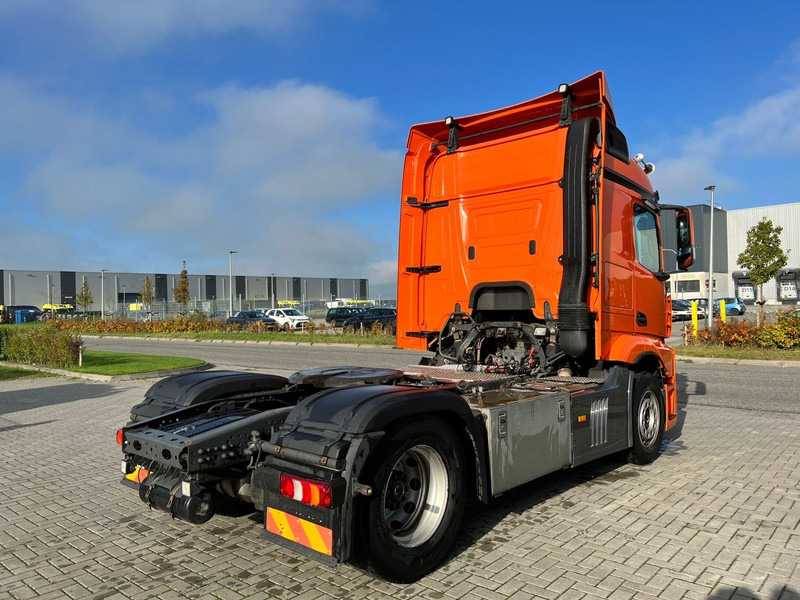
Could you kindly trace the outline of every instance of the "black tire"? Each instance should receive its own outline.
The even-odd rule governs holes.
[[[735,309],[731,309],[730,314],[734,316],[738,316],[741,314],[739,310],[734,308]]]
[[[373,493],[369,498],[362,497],[357,518],[359,547],[357,551],[366,567],[387,580],[399,583],[411,583],[437,568],[447,555],[457,534],[464,512],[466,488],[464,459],[459,441],[450,427],[438,420],[427,419],[408,423],[389,434],[377,449],[366,470],[362,482],[372,485]]]
[[[634,388],[633,409],[633,438],[634,444],[630,454],[631,462],[642,465],[651,463],[659,453],[665,430],[665,411],[663,389],[660,380],[650,373],[643,373],[636,376]]]

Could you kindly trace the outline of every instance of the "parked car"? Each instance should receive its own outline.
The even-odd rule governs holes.
[[[691,306],[685,301],[677,299],[673,299],[671,302],[672,322],[691,319]]]
[[[75,308],[72,304],[52,303],[54,304],[49,303],[42,305],[42,311],[51,314],[62,315],[71,314],[75,312]]]
[[[358,307],[347,306],[343,307],[329,308],[326,314],[325,321],[334,327],[342,325],[346,319],[357,316],[365,311],[366,309]]]
[[[732,297],[724,297],[715,299],[715,314],[719,313],[721,304],[721,300],[725,302],[725,309],[726,315],[740,315],[745,313],[746,307],[744,303],[740,298]]]
[[[692,300],[672,299],[672,317],[673,321],[692,320]],[[698,319],[705,319],[707,315],[706,309],[698,304],[697,311]]]
[[[698,311],[701,307],[704,311],[704,314],[702,318],[705,318],[705,313],[707,313],[708,307],[708,298],[692,298],[690,299],[683,299],[691,304],[693,302],[697,302],[698,306]],[[713,316],[715,317],[719,316],[719,306],[715,303]]]
[[[346,319],[343,324],[345,331],[352,330],[367,329],[371,329],[374,323],[380,323],[386,329],[394,333],[396,326],[396,321],[397,313],[396,308],[389,308],[377,307],[368,309],[357,315]]]
[[[244,326],[253,323],[261,323],[268,328],[278,328],[278,322],[274,319],[265,315],[263,311],[259,310],[249,310],[247,311],[240,311],[231,316],[226,319],[226,323],[232,324],[236,324]]]
[[[276,308],[272,309],[266,309],[265,314],[275,320],[281,328],[286,328],[287,326],[291,329],[301,329],[311,321],[309,317],[303,314],[299,310],[292,308]]]
[[[24,322],[29,322],[38,320],[42,316],[42,312],[38,307],[30,305],[0,305],[0,323],[16,323],[17,321],[16,316],[18,311],[22,311],[24,314]]]

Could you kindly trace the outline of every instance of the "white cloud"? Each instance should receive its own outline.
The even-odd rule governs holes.
[[[175,34],[198,33],[220,33],[237,29],[278,30],[287,26],[301,13],[304,3],[291,0],[238,0],[234,2],[223,0],[138,0],[134,2],[97,2],[93,0],[80,0],[71,4],[70,8],[74,18],[82,22],[106,44],[121,50],[154,45]]]
[[[681,137],[672,136],[665,142],[660,143],[652,154],[665,157],[658,161],[658,168],[652,177],[665,200],[681,202],[698,196],[698,191],[711,183],[728,192],[741,193],[752,193],[759,176],[750,169],[754,160],[766,160],[777,163],[786,162],[788,168],[792,168],[800,154],[800,121],[795,116],[800,113],[800,82],[796,81],[736,113],[732,113],[719,118],[707,128],[690,132]]]
[[[353,99],[329,88],[288,81],[267,89],[245,90],[231,87],[202,97],[217,110],[218,119],[214,126],[201,134],[218,150],[217,164],[225,176],[237,178],[253,178],[259,198],[267,201],[300,203],[311,206],[335,202],[347,204],[381,190],[399,171],[400,152],[381,150],[372,139],[373,131],[383,127],[376,101],[369,99]]]
[[[189,99],[171,98],[176,110],[198,100],[212,108],[205,124],[188,133],[165,138],[12,80],[0,80],[0,100],[6,109],[0,115],[0,153],[18,167],[26,186],[25,203],[55,227],[61,222],[73,230],[57,248],[63,269],[83,262],[81,236],[92,238],[92,253],[134,271],[172,270],[185,258],[196,272],[227,270],[227,250],[238,249],[237,264],[253,273],[275,272],[284,275],[361,277],[396,244],[394,227],[388,240],[379,244],[364,223],[374,218],[364,211],[338,226],[323,221],[322,213],[343,216],[364,203],[394,202],[401,172],[402,151],[381,149],[373,135],[386,122],[375,100],[349,97],[329,88],[291,81],[268,88],[225,87]]]
[[[73,157],[77,155],[109,154],[118,150],[132,137],[139,137],[135,132],[127,130],[115,122],[99,118],[88,110],[82,109],[61,98],[41,93],[29,85],[16,79],[2,78],[0,82],[0,104],[4,108],[0,113],[0,153],[16,157],[32,152],[55,151],[62,149]]]
[[[367,277],[370,282],[370,289],[372,293],[372,298],[376,298],[380,295],[385,298],[391,298],[396,294],[397,280],[397,259],[376,262],[367,266]]]
[[[18,219],[8,218],[3,220],[0,230],[0,256],[4,257],[3,262],[4,268],[18,270],[92,270],[102,268],[114,268],[114,266],[99,267],[101,253],[97,245],[90,239],[81,239],[67,232],[59,231],[52,227],[45,228],[38,224],[34,226]],[[48,216],[44,215],[39,218],[45,222]],[[21,209],[17,204],[17,210]]]
[[[103,219],[103,215],[114,216],[120,219],[125,212],[132,213],[139,204],[148,201],[159,189],[158,182],[150,180],[136,164],[102,164],[95,161],[100,156],[81,159],[70,156],[68,152],[57,152],[45,159],[30,172],[27,183],[33,191],[43,194],[47,201],[48,214],[56,214],[72,222],[95,218]]]
[[[241,30],[247,30],[273,35],[297,30],[306,26],[319,13],[323,11],[358,16],[370,10],[375,0],[134,0],[73,0],[69,2],[40,2],[26,1],[0,3],[0,15],[10,17],[34,18],[38,21],[53,20],[62,29],[74,28],[106,51],[129,53],[148,49],[176,37],[196,35],[216,35]]]
[[[800,83],[794,87],[779,92],[762,100],[739,114],[723,118],[715,123],[716,134],[727,151],[731,143],[738,145],[736,149],[746,155],[776,156],[782,153],[800,154],[800,121],[797,117],[800,112]]]

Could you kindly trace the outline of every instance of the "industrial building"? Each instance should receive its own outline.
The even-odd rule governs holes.
[[[788,263],[773,281],[763,285],[764,294],[767,305],[794,305],[798,303],[798,281],[800,277],[800,203],[785,204],[727,211],[718,207],[714,208],[713,237],[714,242],[713,263],[714,297],[739,297],[747,304],[754,305],[758,294],[747,273],[737,263],[738,256],[746,249],[748,230],[763,219],[771,220],[773,225],[782,227],[781,237],[781,247],[788,257]],[[690,206],[694,222],[695,240],[695,264],[686,272],[675,272],[675,257],[665,252],[666,271],[671,272],[670,282],[673,298],[708,298],[708,290],[711,226],[710,218],[711,206],[702,204]],[[669,236],[665,234],[665,245],[669,247]]]
[[[180,274],[154,273],[121,273],[106,271],[33,271],[0,269],[0,305],[32,305],[40,308],[46,305],[68,305],[78,308],[77,297],[86,281],[94,301],[86,311],[100,314],[101,309],[108,315],[129,316],[128,312],[139,312],[143,307],[138,306],[146,276],[150,280],[154,301],[150,307],[152,312],[162,315],[173,314],[182,308],[175,303],[173,290],[178,285]],[[231,302],[234,311],[247,309],[279,306],[289,304],[307,307],[324,306],[325,302],[343,298],[362,300],[369,299],[369,281],[365,279],[333,278],[311,278],[270,275],[258,276],[198,275],[189,273],[190,310],[213,316],[221,312],[229,312]]]

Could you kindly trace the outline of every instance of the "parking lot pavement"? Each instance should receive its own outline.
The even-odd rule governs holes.
[[[146,508],[134,491],[119,484],[120,452],[113,435],[151,382],[99,383],[55,378],[0,383],[0,598],[271,598],[423,598],[427,599],[628,598],[800,598],[800,416],[701,406],[685,407],[678,430],[665,443],[664,453],[650,466],[638,467],[611,460],[552,475],[498,498],[489,505],[471,504],[449,563],[415,584],[400,586],[377,580],[347,565],[332,570],[260,540],[260,516],[216,517],[203,526],[192,526]]]

